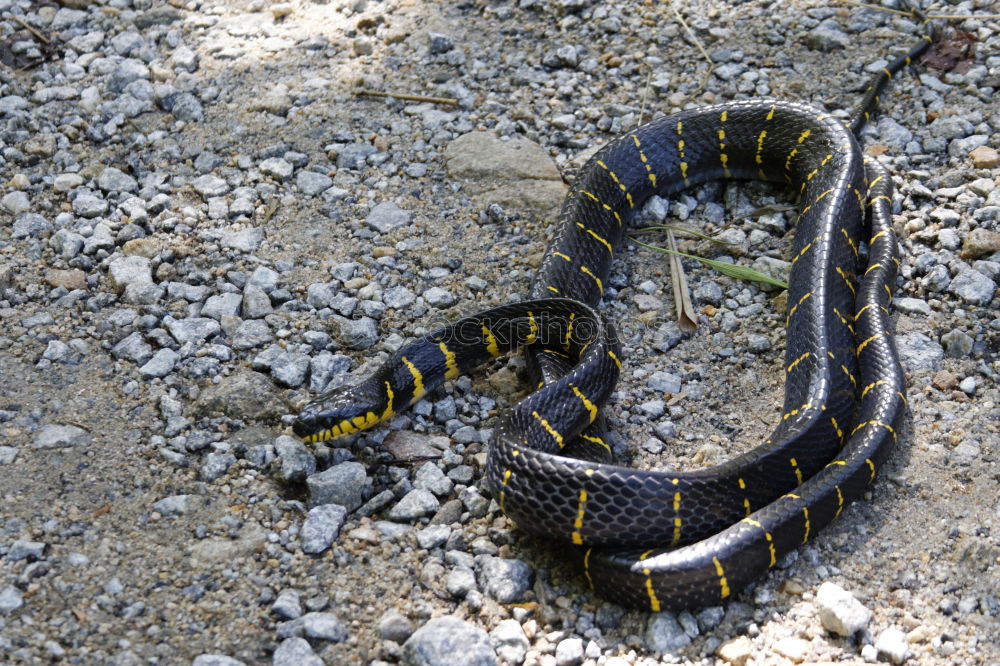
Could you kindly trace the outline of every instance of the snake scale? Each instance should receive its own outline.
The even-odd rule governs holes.
[[[358,385],[335,388],[307,405],[294,423],[294,432],[309,443],[343,438],[384,421],[445,381],[510,350],[524,345],[541,378],[540,386],[500,417],[488,452],[485,481],[501,508],[524,531],[577,545],[587,583],[601,596],[623,605],[655,611],[719,604],[812,537],[869,487],[894,443],[905,405],[904,380],[891,337],[889,309],[899,259],[890,217],[892,183],[884,167],[863,157],[857,138],[888,81],[928,47],[928,37],[875,76],[864,97],[846,123],[808,104],[766,99],[743,100],[684,111],[657,119],[608,143],[582,168],[563,205],[555,237],[538,269],[529,300],[486,310],[441,328],[398,350],[381,368]],[[614,255],[630,220],[652,194],[669,195],[714,179],[756,179],[788,184],[799,194],[800,210],[794,235],[788,297],[784,405],[779,423],[765,443],[716,467],[686,472],[638,470],[613,463],[599,411],[615,387],[622,364],[614,327],[596,312]]]

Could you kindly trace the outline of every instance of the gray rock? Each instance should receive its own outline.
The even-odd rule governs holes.
[[[445,582],[445,586],[449,594],[456,599],[462,599],[466,597],[470,591],[476,590],[476,582],[475,575],[472,569],[464,567],[458,567],[449,572]]]
[[[108,205],[107,201],[98,195],[90,192],[82,192],[73,199],[72,205],[74,213],[85,218],[93,218],[102,215],[107,211]]]
[[[345,507],[335,504],[324,504],[310,509],[301,531],[300,538],[303,552],[310,554],[316,554],[324,551],[336,540],[343,525],[347,512]]]
[[[421,489],[414,489],[409,492],[386,513],[386,519],[397,522],[409,522],[434,513],[440,506],[438,499],[429,491]]]
[[[655,350],[662,352],[668,351],[679,344],[684,339],[684,334],[674,321],[667,321],[662,324],[654,333],[652,338],[651,345]]]
[[[834,20],[828,19],[823,21],[809,32],[804,39],[805,44],[811,49],[823,52],[831,52],[836,50],[845,48],[850,42],[850,37],[840,29],[839,24]]]
[[[532,587],[534,580],[534,572],[528,564],[518,559],[509,559],[485,555],[476,558],[476,566],[477,578],[480,589],[488,596],[502,604],[523,602],[524,594]]]
[[[196,495],[181,494],[166,497],[158,501],[153,504],[153,509],[165,517],[174,517],[182,515],[188,511],[192,502],[197,499]]]
[[[331,307],[331,303],[335,300],[339,293],[335,285],[328,283],[313,283],[307,286],[306,302],[312,307],[316,309]]]
[[[304,481],[315,472],[316,462],[315,458],[302,441],[290,436],[282,435],[275,440],[275,451],[280,460],[278,475],[284,482],[299,482]]]
[[[925,300],[916,298],[906,297],[895,299],[894,304],[895,309],[904,314],[925,316],[930,315],[931,311],[929,304]]]
[[[200,473],[202,480],[210,482],[221,478],[236,461],[236,457],[232,454],[227,452],[213,452],[205,456],[205,460],[201,468]]]
[[[282,391],[278,391],[273,383],[266,376],[248,369],[241,369],[222,379],[219,383],[205,387],[195,403],[193,412],[197,416],[206,416],[221,412],[232,418],[238,419],[260,421],[276,420],[289,411],[290,407]]]
[[[191,183],[192,187],[205,199],[223,196],[230,191],[230,186],[224,179],[210,174],[205,174],[194,179]]]
[[[7,615],[21,608],[24,604],[23,596],[19,589],[12,585],[7,585],[0,589],[0,615]]]
[[[293,388],[301,386],[304,382],[310,366],[310,359],[306,354],[283,352],[273,362],[271,368],[271,374],[279,384]]]
[[[717,306],[721,305],[724,295],[720,286],[716,282],[706,280],[700,283],[694,291],[693,295],[696,301],[703,303],[708,303]]]
[[[498,623],[496,627],[489,634],[490,642],[496,651],[497,656],[508,664],[519,665],[524,661],[530,644],[519,622],[513,619],[505,619]]]
[[[413,634],[413,629],[412,624],[408,618],[395,609],[389,609],[380,619],[378,625],[378,632],[380,638],[398,643],[402,643]]]
[[[657,399],[655,400],[648,401],[639,405],[639,410],[646,418],[655,419],[661,417],[665,412],[666,408],[664,400]]]
[[[678,650],[686,646],[691,642],[691,638],[684,630],[673,613],[663,612],[651,614],[646,628],[645,639],[646,644],[650,650],[666,653]]]
[[[395,309],[400,309],[408,307],[414,303],[416,299],[416,295],[406,287],[401,285],[388,288],[383,293],[382,301],[387,307]]]
[[[50,246],[63,258],[69,260],[81,253],[85,240],[81,235],[64,229],[58,229],[49,240]],[[30,235],[34,236],[46,230],[51,230],[51,226],[41,216],[33,215],[25,215],[15,219],[12,238],[18,238]],[[38,231],[24,230],[24,234],[18,224],[25,218],[39,218],[46,228]]]
[[[324,666],[323,660],[313,652],[312,647],[306,639],[299,637],[290,637],[282,641],[274,651],[272,666]]]
[[[432,523],[416,534],[418,545],[421,549],[430,550],[445,545],[452,532],[451,528],[446,524],[433,524],[433,520]],[[438,517],[439,513],[435,515],[434,522]]]
[[[953,329],[941,337],[941,341],[944,345],[945,355],[952,358],[961,358],[967,356],[971,353],[974,343],[974,339],[962,330],[958,329]]]
[[[293,100],[286,85],[280,83],[270,88],[260,97],[251,101],[249,108],[253,110],[265,111],[280,116],[284,116],[293,105]]]
[[[440,287],[431,287],[423,292],[422,296],[429,305],[439,308],[446,308],[452,306],[457,302],[457,298],[450,292]]]
[[[135,192],[138,188],[138,182],[131,176],[114,167],[106,167],[99,176],[97,182],[99,187],[106,192]]]
[[[314,393],[322,393],[328,388],[334,379],[343,375],[348,371],[352,363],[351,357],[324,351],[312,357],[310,364],[310,390]]]
[[[817,592],[815,601],[822,625],[828,631],[843,636],[848,637],[867,627],[871,617],[871,611],[855,599],[851,593],[831,582],[824,582]]]
[[[169,111],[179,120],[194,122],[199,122],[203,120],[204,114],[201,102],[191,93],[184,92],[164,98],[160,100],[165,110]]]
[[[144,339],[141,333],[134,332],[113,346],[111,352],[117,358],[131,361],[139,365],[145,364],[153,355],[153,348]]]
[[[145,377],[151,377],[162,378],[172,372],[176,364],[180,359],[180,355],[167,347],[158,351],[144,364],[139,369],[140,374]]]
[[[45,218],[38,214],[34,213],[23,213],[15,218],[12,229],[12,238],[16,239],[32,237],[38,237],[47,232],[52,231],[53,227]],[[69,257],[74,256],[79,250],[83,243],[83,238],[77,234],[66,232],[70,239],[69,243],[76,248],[76,252],[69,253]],[[61,250],[65,257],[68,251],[65,246]],[[76,244],[76,239],[79,239],[79,248]]]
[[[366,219],[366,224],[370,227],[381,233],[388,233],[394,230],[405,226],[409,224],[412,217],[411,213],[402,209],[393,202],[383,202],[372,208]]]
[[[379,337],[377,325],[373,319],[365,317],[355,320],[343,320],[339,322],[339,333],[338,337],[341,343],[350,349],[361,350],[369,349],[378,341]]]
[[[95,253],[99,250],[105,250],[110,251],[115,248],[115,239],[112,237],[110,229],[106,224],[100,223],[95,225],[92,235],[84,240],[84,253],[90,255]]]
[[[414,488],[427,490],[438,496],[448,495],[452,492],[454,484],[434,462],[428,461],[421,466],[417,471],[414,477],[413,484]]]
[[[244,662],[238,660],[225,655],[209,654],[204,654],[196,657],[192,662],[192,666],[246,666]]]
[[[956,465],[963,466],[968,466],[974,464],[980,456],[981,452],[979,443],[973,439],[964,439],[952,449],[949,451],[948,456],[950,462]]]
[[[201,316],[208,317],[218,320],[225,315],[237,315],[240,311],[242,303],[242,296],[238,293],[225,293],[213,295],[207,298],[201,310]]]
[[[85,430],[77,426],[66,424],[47,424],[41,428],[32,443],[32,448],[39,449],[68,448],[88,443],[92,436]]]
[[[232,345],[235,349],[242,350],[250,349],[270,343],[274,340],[274,335],[267,324],[266,320],[258,319],[242,322],[232,336]]]
[[[42,356],[44,359],[55,362],[67,362],[71,360],[73,356],[73,350],[69,345],[58,340],[50,340]]]
[[[261,172],[277,180],[282,181],[286,180],[291,177],[294,167],[288,162],[282,158],[278,157],[274,157],[263,160],[260,164],[259,168]]]
[[[24,559],[35,561],[42,559],[45,555],[46,543],[37,541],[29,541],[19,539],[10,544],[6,557],[9,562],[16,562]]]
[[[362,464],[355,462],[345,462],[333,466],[323,472],[310,476],[306,481],[310,497],[310,504],[314,506],[329,504],[335,504],[343,506],[348,512],[352,512],[362,505],[362,494],[367,478],[366,470]]]
[[[277,287],[280,279],[280,274],[276,271],[266,266],[259,266],[251,273],[248,283],[261,287],[265,292],[269,293]]]
[[[896,345],[903,367],[910,372],[915,372],[925,370],[932,371],[938,369],[944,357],[944,350],[942,346],[921,332],[911,332],[896,336]]]
[[[403,663],[407,666],[453,666],[458,663],[467,666],[496,666],[497,660],[486,632],[472,624],[450,615],[430,620],[410,636],[403,646]]]
[[[270,298],[264,290],[259,286],[251,283],[246,285],[243,292],[242,311],[243,318],[248,319],[260,319],[273,312],[273,308]]]
[[[219,333],[221,329],[219,322],[213,319],[205,317],[190,317],[183,319],[178,319],[168,316],[163,319],[164,325],[171,335],[179,344],[194,343],[207,339]]]
[[[19,111],[31,108],[31,103],[23,97],[15,95],[0,97],[0,115],[6,116]]]
[[[583,639],[572,637],[561,640],[556,646],[555,655],[556,666],[577,666],[584,660],[584,648]]]
[[[349,144],[340,149],[337,158],[337,167],[341,169],[361,169],[365,164],[367,157],[377,152],[374,146],[367,144]]]
[[[324,191],[332,186],[333,182],[331,178],[325,174],[312,171],[301,171],[296,177],[296,184],[299,190],[308,196],[314,196]]]
[[[889,627],[881,632],[876,640],[875,645],[880,660],[886,660],[893,664],[900,664],[906,661],[907,655],[909,649],[906,636],[903,631],[894,627]]]
[[[28,195],[21,191],[15,191],[7,194],[0,200],[0,207],[9,214],[16,216],[30,209],[31,204]]]
[[[980,306],[988,304],[992,299],[996,291],[996,284],[987,276],[973,269],[965,268],[954,277],[948,286],[948,291],[958,296],[966,302]]]
[[[300,601],[300,595],[296,590],[290,589],[284,589],[278,595],[270,609],[279,617],[285,620],[293,620],[301,617],[303,613]]]
[[[326,612],[310,612],[302,616],[299,620],[305,637],[316,640],[323,640],[333,642],[341,642],[347,639],[348,634],[346,628],[336,615]]]
[[[220,240],[221,247],[236,250],[241,252],[250,253],[254,252],[260,245],[263,239],[263,230],[259,227],[255,227],[236,231],[232,231],[224,232]]]
[[[13,463],[19,452],[18,448],[7,446],[0,446],[0,465],[5,465]]]
[[[113,260],[108,265],[108,276],[111,280],[111,287],[120,294],[131,285],[153,284],[153,272],[148,258],[133,255],[120,257]]]

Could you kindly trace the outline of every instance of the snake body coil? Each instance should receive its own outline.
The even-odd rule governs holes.
[[[485,479],[504,512],[524,530],[580,545],[586,580],[600,595],[621,604],[655,611],[720,603],[777,562],[781,555],[808,541],[872,483],[876,471],[891,450],[905,403],[903,378],[891,337],[888,311],[898,262],[889,212],[892,188],[888,173],[875,162],[865,162],[856,138],[885,83],[928,45],[924,42],[879,74],[848,124],[806,104],[756,99],[721,104],[659,118],[608,144],[584,166],[563,206],[556,238],[547,251],[532,289],[532,300],[486,310],[438,330],[405,347],[360,385],[332,390],[306,407],[293,428],[306,441],[318,442],[350,435],[384,420],[446,380],[504,352],[526,344],[543,367],[546,382],[500,418],[488,456]],[[786,388],[781,421],[764,444],[717,467],[689,472],[643,471],[608,463],[610,449],[601,437],[599,409],[613,391],[621,365],[615,332],[593,308],[600,302],[611,261],[631,217],[652,194],[668,195],[712,179],[757,179],[789,184],[799,192],[801,206],[793,246],[787,317]],[[575,449],[587,451],[588,460],[566,456]],[[868,264],[863,266],[861,248],[868,243]]]

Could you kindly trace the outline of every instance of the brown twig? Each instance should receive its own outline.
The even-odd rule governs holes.
[[[357,95],[362,96],[389,97],[409,101],[425,102],[452,105],[459,105],[459,100],[451,98],[436,97],[377,91],[367,89],[363,89],[356,92]]]
[[[18,16],[10,14],[7,16],[14,20],[34,35],[38,39],[42,42],[47,45],[51,44],[51,41],[36,29]]]

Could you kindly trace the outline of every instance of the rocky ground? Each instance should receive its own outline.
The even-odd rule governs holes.
[[[896,80],[864,142],[893,172],[897,190],[894,213],[904,252],[897,290],[897,339],[910,382],[907,430],[869,497],[727,605],[675,614],[626,611],[595,598],[558,547],[523,536],[479,486],[494,415],[524,393],[523,362],[515,356],[450,383],[389,423],[339,448],[302,445],[287,428],[298,403],[326,387],[362,377],[404,342],[446,320],[525,295],[568,180],[592,149],[649,117],[695,105],[762,95],[808,101],[832,111],[851,107],[869,76],[915,42],[919,27],[905,16],[847,4],[537,0],[428,3],[411,0],[306,2],[101,0],[54,3],[0,0],[0,379],[0,661],[7,663],[381,664],[583,664],[1000,663],[1000,503],[997,498],[1000,162],[1000,24],[988,0],[946,4],[952,51]],[[609,281],[604,310],[624,331],[626,367],[609,416],[616,448],[634,466],[697,466],[719,462],[765,438],[781,406],[783,295],[686,263],[700,326],[693,335],[678,331],[664,258],[630,243]],[[768,185],[711,185],[647,207],[647,217],[688,223],[731,243],[722,251],[735,261],[782,267],[790,233],[787,194]],[[358,96],[361,89],[454,99],[454,103]],[[718,254],[720,250],[685,241],[685,248]],[[742,220],[761,205],[772,212]]]

